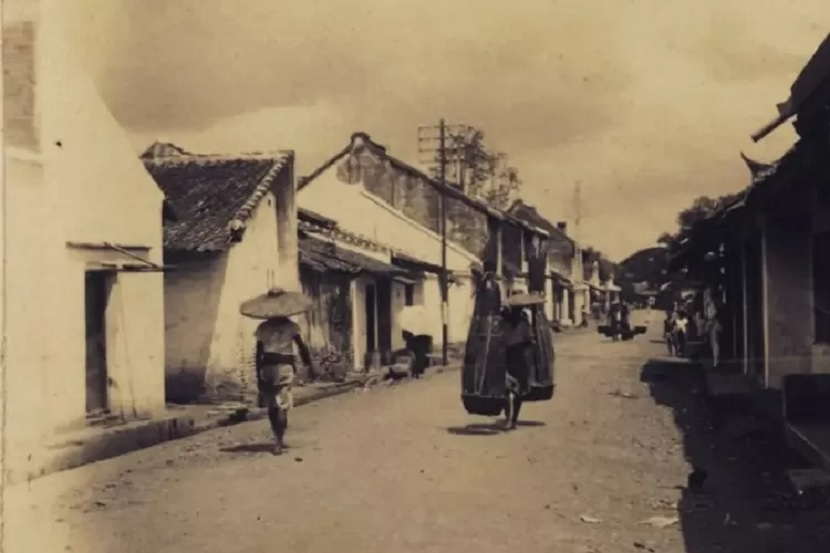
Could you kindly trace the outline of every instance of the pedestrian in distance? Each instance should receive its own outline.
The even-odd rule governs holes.
[[[529,369],[527,356],[533,341],[531,325],[524,308],[516,306],[504,309],[502,315],[507,324],[505,336],[505,351],[507,372],[506,377],[507,383],[507,399],[505,407],[507,429],[516,429],[523,400],[529,389]]]
[[[677,312],[677,317],[674,323],[674,337],[673,341],[676,357],[683,357],[686,353],[686,348],[688,333],[689,320],[685,311],[681,309]]]
[[[664,337],[670,356],[674,356],[676,351],[675,342],[675,331],[676,313],[672,310],[666,312],[666,316],[664,320]]]

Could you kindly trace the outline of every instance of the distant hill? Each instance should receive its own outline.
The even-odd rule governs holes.
[[[657,291],[669,278],[666,273],[670,253],[667,248],[659,246],[644,249],[638,251],[619,263],[617,272],[619,285],[641,292],[645,290]]]

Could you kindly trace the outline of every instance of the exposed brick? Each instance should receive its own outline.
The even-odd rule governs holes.
[[[34,23],[26,21],[3,25],[3,81],[5,140],[7,145],[35,150],[39,147],[38,142],[36,116],[36,88],[37,84],[36,61],[36,27]]]
[[[347,174],[349,167],[359,166],[366,190],[383,199],[412,219],[435,232],[440,232],[440,193],[427,180],[412,172],[405,171],[392,165],[385,159],[366,149],[356,149],[351,156],[345,158],[338,168],[338,173]],[[486,252],[488,241],[488,217],[483,211],[475,208],[457,198],[446,197],[447,219],[447,233],[448,239],[461,245],[469,251],[483,258]],[[352,157],[357,157],[359,161],[355,162]]]

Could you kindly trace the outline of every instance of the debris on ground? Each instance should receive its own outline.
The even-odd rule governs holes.
[[[636,399],[641,397],[637,395],[629,392],[625,392],[618,389],[609,393],[610,396],[619,397],[627,399]]]
[[[600,519],[596,518],[586,515],[581,515],[580,517],[580,521],[587,524],[599,524],[602,522]]]
[[[649,525],[658,528],[666,528],[675,524],[679,523],[679,518],[675,516],[673,517],[669,517],[655,516],[643,521],[638,524],[643,525]]]
[[[650,507],[655,510],[665,509],[670,510],[676,510],[679,506],[680,502],[664,499],[655,499],[650,502]]]

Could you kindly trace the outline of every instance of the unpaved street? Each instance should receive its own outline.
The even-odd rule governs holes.
[[[208,433],[42,479],[9,493],[6,529],[21,547],[6,551],[147,552],[215,551],[220,552],[305,551],[309,552],[502,551],[605,552],[647,550],[663,552],[736,551],[720,533],[735,532],[718,517],[696,542],[689,540],[689,514],[671,525],[689,471],[672,407],[657,405],[640,373],[648,358],[664,354],[655,334],[616,344],[589,332],[566,337],[558,343],[557,393],[553,402],[526,405],[523,426],[510,434],[494,430],[491,420],[468,416],[460,406],[458,372],[431,375],[424,380],[350,394],[296,409],[289,424],[290,453],[277,459],[263,450],[269,435],[266,422],[251,423]],[[739,530],[758,522],[735,512]],[[731,486],[727,477],[714,475],[715,485]],[[660,529],[660,521],[642,522],[653,517],[665,517],[667,526]]]

